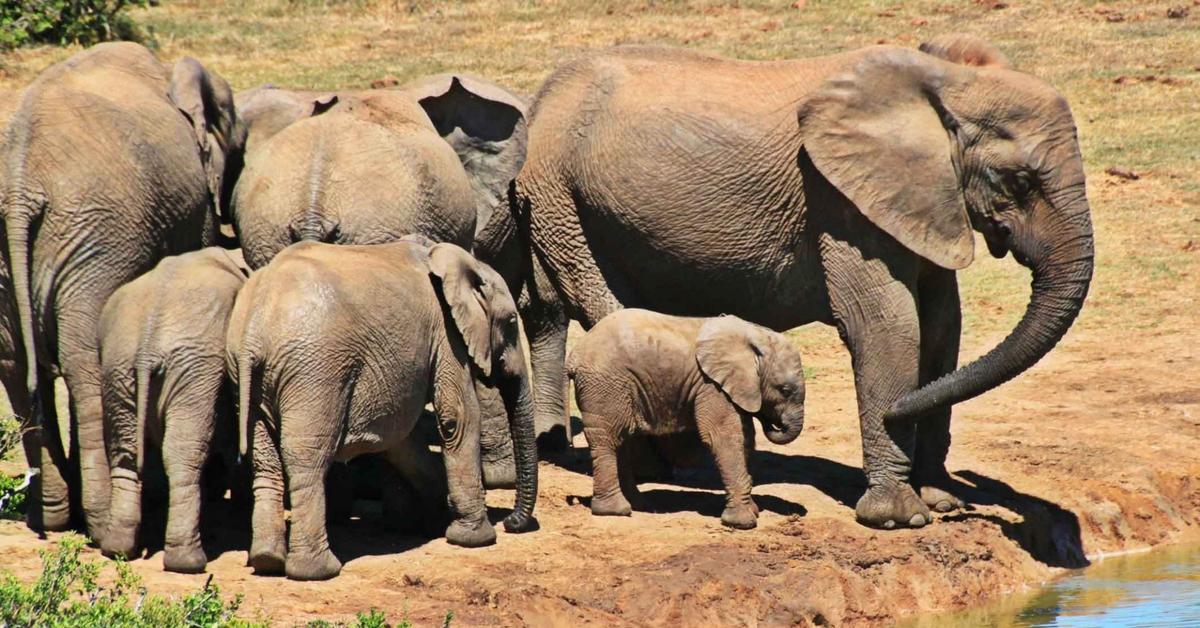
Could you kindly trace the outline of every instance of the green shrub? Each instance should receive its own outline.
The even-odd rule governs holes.
[[[102,41],[142,39],[140,32],[130,18],[122,13],[127,6],[148,6],[151,0],[8,0],[0,3],[0,50],[36,43],[46,43],[64,45],[77,43],[86,46]]]
[[[0,474],[0,519],[18,519],[23,517],[27,482],[24,475],[10,476]],[[15,417],[10,416],[0,419],[0,461],[7,460],[14,455],[21,441],[22,430],[19,422]]]
[[[42,552],[43,568],[38,580],[30,586],[23,585],[8,573],[0,581],[0,626],[44,626],[53,628],[84,627],[140,628],[247,627],[256,625],[234,617],[242,600],[240,596],[229,602],[223,601],[217,587],[209,580],[201,590],[178,600],[148,595],[130,566],[122,561],[115,561],[116,581],[109,589],[97,583],[102,563],[82,560],[81,553],[86,540],[78,535],[69,534],[64,536],[56,548]]]

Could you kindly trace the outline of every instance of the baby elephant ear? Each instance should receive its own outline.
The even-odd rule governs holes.
[[[487,305],[492,288],[478,269],[478,262],[464,249],[449,243],[442,243],[432,246],[429,255],[430,272],[441,280],[442,296],[461,335],[472,360],[485,376],[490,376],[492,364],[490,322],[490,314]]]
[[[962,65],[983,67],[992,66],[1007,68],[1013,67],[1008,58],[994,45],[982,38],[974,35],[962,33],[954,33],[936,37],[926,42],[920,43],[919,51]]]
[[[755,414],[761,409],[762,399],[760,387],[759,365],[762,351],[755,343],[752,337],[753,328],[746,322],[731,316],[722,316],[708,322],[701,328],[697,343],[697,361],[702,372],[722,389],[732,402],[746,413]]]
[[[527,112],[525,103],[519,98],[500,87],[484,80],[460,74],[444,74],[417,80],[403,89],[412,95],[428,116],[439,134],[456,152],[471,183],[477,202],[477,229],[483,228],[498,205],[506,199],[509,182],[513,180],[525,161],[527,138]]]

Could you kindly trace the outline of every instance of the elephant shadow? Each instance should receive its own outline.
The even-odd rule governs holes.
[[[1005,536],[1016,543],[1034,559],[1052,567],[1079,568],[1090,564],[1084,553],[1078,516],[1055,503],[1037,496],[1020,492],[1004,482],[970,470],[959,470],[952,491],[969,503],[964,511],[938,517],[946,522],[980,519],[996,524]],[[824,458],[759,450],[752,453],[750,469],[755,485],[792,484],[809,485],[848,508],[853,509],[866,488],[866,479],[861,469]],[[708,515],[720,515],[724,502],[722,480],[710,456],[702,451],[689,466],[672,468],[666,465],[638,475],[638,480],[669,484],[685,489],[703,489],[714,493],[656,488],[642,493],[648,510],[656,512],[696,511]],[[586,448],[576,448],[546,456],[550,462],[572,472],[590,474],[590,457]],[[805,514],[804,506],[769,495],[756,494],[754,498],[761,508],[782,514]],[[977,511],[975,506],[995,506],[1007,509],[1021,518],[1015,522]],[[590,505],[590,497],[572,496],[569,501]]]
[[[1020,516],[1020,521],[1014,522],[995,515],[976,512],[970,505],[965,511],[942,517],[942,521],[960,521],[980,519],[996,524],[1008,538],[1015,542],[1036,560],[1052,567],[1081,568],[1090,564],[1084,552],[1079,521],[1076,514],[1048,500],[1016,490],[1005,482],[968,470],[959,470],[954,474],[973,485],[960,483],[957,492],[970,504],[1002,507]]]

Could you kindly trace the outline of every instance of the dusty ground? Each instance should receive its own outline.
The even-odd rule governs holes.
[[[421,625],[438,625],[449,610],[459,625],[502,624],[886,624],[914,612],[965,607],[1044,580],[1101,553],[1123,551],[1200,535],[1200,288],[1200,5],[1187,18],[1167,19],[1167,9],[1193,2],[1059,2],[1054,0],[896,3],[865,0],[808,3],[613,0],[582,6],[550,1],[481,0],[464,4],[372,2],[333,3],[245,0],[237,2],[178,3],[134,13],[139,21],[154,28],[164,60],[193,53],[245,89],[266,80],[297,87],[363,86],[385,75],[400,80],[435,71],[466,69],[531,93],[550,67],[586,48],[633,41],[684,45],[752,59],[813,55],[882,41],[911,45],[932,34],[965,29],[993,40],[1022,68],[1053,82],[1072,104],[1080,130],[1097,235],[1097,274],[1088,303],[1076,327],[1050,356],[1020,379],[956,409],[950,465],[973,507],[919,531],[875,532],[854,524],[852,507],[862,488],[857,421],[847,355],[830,329],[806,328],[793,334],[810,368],[808,427],[795,445],[776,449],[760,438],[755,493],[763,512],[758,530],[734,533],[719,526],[720,486],[713,471],[687,472],[674,484],[642,485],[654,510],[618,520],[592,518],[585,504],[591,489],[584,450],[541,463],[540,532],[523,536],[504,535],[492,548],[469,550],[384,533],[370,518],[333,529],[335,549],[347,564],[341,577],[329,583],[305,583],[251,576],[245,566],[245,523],[215,521],[209,572],[226,593],[245,593],[245,614],[288,625],[317,617],[343,620],[372,605]],[[980,258],[960,276],[964,305],[964,359],[981,354],[1010,329],[1027,296],[1028,276],[1014,262]],[[0,522],[0,566],[30,580],[38,568],[37,550],[48,545],[14,522]],[[71,50],[40,48],[0,56],[0,89],[15,89]],[[177,594],[198,588],[206,577],[165,574],[158,554],[134,564],[152,591]],[[497,522],[511,502],[511,492],[489,494]],[[1104,172],[1112,167],[1135,171],[1136,181]],[[0,116],[14,101],[0,97]]]
[[[755,494],[763,512],[758,530],[733,533],[718,522],[722,502],[714,472],[686,472],[679,483],[642,485],[654,512],[639,512],[629,519],[593,518],[585,505],[592,483],[571,457],[542,464],[538,532],[526,536],[501,535],[494,547],[472,551],[383,532],[371,518],[334,528],[334,549],[347,562],[342,576],[328,583],[302,583],[250,575],[240,533],[216,534],[209,571],[225,592],[245,594],[245,614],[288,625],[319,617],[343,620],[372,605],[422,625],[436,625],[452,609],[456,624],[744,625],[885,623],[913,612],[968,606],[1044,580],[1095,555],[1175,541],[1195,532],[1200,518],[1200,389],[1200,338],[1194,329],[1194,304],[1180,299],[1155,330],[1124,339],[1080,330],[1036,370],[987,397],[963,405],[957,415],[950,464],[973,507],[918,531],[878,532],[854,524],[852,506],[862,486],[852,392],[840,349],[807,351],[816,368],[835,372],[811,387],[810,426],[795,446],[759,448]],[[14,521],[0,524],[0,564],[28,577],[39,569],[36,550],[47,545]],[[201,587],[205,577],[162,573],[160,554],[134,563],[152,592],[181,593]],[[497,521],[512,500],[508,491],[488,495]]]

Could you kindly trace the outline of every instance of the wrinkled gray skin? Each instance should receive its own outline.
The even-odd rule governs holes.
[[[508,187],[524,160],[526,133],[524,104],[512,94],[481,79],[460,75],[439,75],[422,79],[396,90],[371,90],[318,93],[260,87],[237,94],[239,117],[247,132],[246,164],[233,193],[233,221],[250,267],[260,268],[282,249],[297,241],[317,241],[342,244],[371,244],[394,241],[411,232],[471,249],[477,230],[482,230],[506,196]],[[485,418],[485,479],[489,487],[512,487],[515,477],[503,406],[497,391],[479,390]],[[520,287],[515,266],[504,275],[512,287]],[[477,249],[486,262],[495,257],[486,245]]]
[[[594,515],[628,516],[639,497],[631,461],[624,460],[622,442],[631,433],[665,434],[696,433],[713,454],[727,492],[727,505],[720,519],[725,526],[741,529],[755,528],[758,510],[750,496],[752,483],[746,461],[754,446],[754,430],[749,418],[758,417],[769,440],[781,445],[794,441],[803,429],[805,389],[801,356],[781,334],[731,316],[707,319],[671,316],[638,309],[623,309],[605,317],[575,344],[567,363],[568,374],[574,381],[585,435],[591,451],[594,486],[591,508]]]
[[[1093,272],[1093,234],[1075,125],[1065,99],[1046,82],[1000,65],[963,65],[958,54],[973,60],[1003,57],[971,49],[991,47],[976,38],[971,44],[930,47],[944,57],[885,45],[808,60],[765,62],[735,61],[676,49],[637,47],[612,49],[563,66],[546,81],[532,108],[528,159],[516,182],[516,211],[528,216],[532,251],[554,286],[540,295],[589,327],[620,307],[641,307],[667,313],[698,316],[728,313],[781,331],[814,321],[836,326],[853,357],[868,489],[855,508],[860,522],[877,527],[920,526],[931,521],[930,508],[945,512],[961,506],[945,468],[951,404],[982,394],[1031,367],[1058,342],[1080,312]],[[1031,301],[1012,334],[975,362],[956,369],[960,329],[960,307],[955,271],[970,264],[974,254],[973,228],[982,233],[993,256],[1011,254],[1034,274]],[[562,388],[561,365],[534,352],[533,356],[539,411],[551,407],[560,421],[566,406],[542,401]],[[559,347],[565,339],[565,326],[543,330]],[[531,333],[532,346],[550,341]]]
[[[150,444],[161,451],[168,482],[168,515],[163,563],[165,570],[196,574],[206,567],[206,557],[200,543],[201,473],[219,431],[230,432],[235,418],[225,410],[233,405],[225,369],[226,328],[235,300],[249,273],[237,251],[211,247],[162,260],[153,270],[118,289],[107,302],[100,319],[99,334],[105,431],[113,485],[107,532],[100,545],[105,554],[136,557],[141,523],[144,461]]]
[[[96,45],[45,71],[27,88],[0,147],[0,202],[6,233],[0,373],[14,409],[33,428],[25,438],[25,454],[31,466],[42,471],[32,490],[29,523],[34,529],[61,530],[70,525],[72,496],[80,492],[89,535],[101,540],[109,501],[109,472],[103,444],[99,353],[96,336],[102,306],[118,287],[149,270],[165,255],[197,249],[216,240],[215,198],[225,175],[226,155],[240,150],[231,91],[225,81],[187,57],[166,68],[147,49],[129,42]],[[64,376],[70,395],[72,453],[64,452],[53,413],[53,376]]]
[[[289,247],[253,276],[238,298],[228,333],[227,364],[239,384],[240,428],[243,453],[251,439],[254,501],[250,563],[259,574],[285,572],[289,578],[309,580],[334,577],[342,567],[328,547],[324,479],[331,462],[382,451],[421,493],[424,503],[445,502],[446,491],[454,520],[445,534],[450,543],[471,547],[494,543],[495,533],[487,518],[480,467],[480,417],[474,380],[484,378],[499,388],[508,411],[517,467],[516,506],[504,525],[511,533],[533,529],[537,463],[532,428],[532,408],[524,357],[519,346],[516,305],[500,276],[457,245],[400,242],[369,246],[337,246],[305,241]],[[443,447],[444,473],[421,440],[409,436],[426,403],[434,403]],[[284,474],[293,510],[286,542],[283,506]]]

